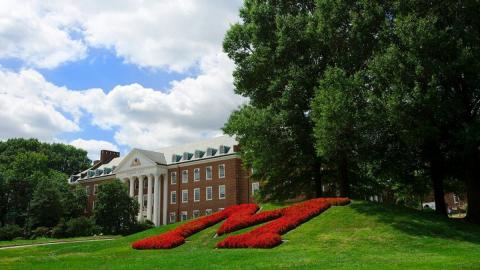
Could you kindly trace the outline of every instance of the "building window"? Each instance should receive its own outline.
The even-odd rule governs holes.
[[[199,202],[200,200],[200,188],[195,188],[194,191],[194,202]]]
[[[91,195],[91,186],[86,186],[86,192],[87,196],[90,195]]]
[[[205,212],[206,215],[208,215],[212,214],[212,209],[206,209]]]
[[[143,188],[146,189],[148,188],[148,179],[143,179]]]
[[[133,180],[135,181],[134,184],[135,182],[134,186],[135,190],[138,190],[139,188],[139,181]]]
[[[194,171],[194,181],[200,181],[200,170],[199,168],[195,168]]]
[[[184,221],[188,219],[188,212],[186,211],[182,211],[181,214],[181,221]]]
[[[188,170],[183,170],[182,173],[182,183],[188,183]]]
[[[224,164],[220,164],[219,167],[219,178],[225,178],[225,166]]]
[[[253,182],[252,185],[252,196],[256,194],[255,193],[259,191],[260,187],[259,189],[259,182]]]
[[[220,185],[219,188],[219,199],[225,199],[225,185]]]
[[[218,208],[218,210],[219,212],[224,210],[224,208]]]
[[[198,218],[200,215],[200,211],[198,210],[193,210],[193,218]]]
[[[171,183],[172,185],[177,183],[177,176],[176,172],[171,172]]]
[[[188,190],[182,190],[182,203],[187,203],[188,201]]]
[[[212,178],[212,168],[213,167],[209,166],[207,167],[206,168],[206,180],[211,180]]]
[[[94,184],[94,194],[95,196],[98,192],[98,184]]]
[[[170,203],[172,204],[176,204],[176,191],[171,191]]]
[[[146,194],[144,195],[143,196],[143,209],[147,210],[147,206],[148,198]]]
[[[212,187],[210,186],[208,187],[206,187],[206,200],[212,200]]]
[[[176,213],[174,212],[170,212],[169,217],[169,222],[171,223],[175,223],[176,221]]]

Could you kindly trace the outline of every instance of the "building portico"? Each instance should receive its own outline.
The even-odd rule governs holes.
[[[130,196],[138,199],[139,207],[138,220],[143,221],[146,219],[150,220],[157,226],[162,224],[166,224],[166,210],[159,209],[162,201],[165,208],[167,204],[166,189],[167,169],[166,165],[162,164],[163,155],[154,155],[159,153],[137,149],[133,149],[118,165],[116,172],[117,178],[128,185]],[[163,221],[160,220],[163,215]],[[162,189],[165,191],[161,194]],[[165,188],[161,188],[162,184]]]

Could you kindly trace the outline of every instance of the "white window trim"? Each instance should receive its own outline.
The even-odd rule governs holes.
[[[188,220],[188,211],[181,211],[180,218],[181,221],[185,221]],[[186,217],[186,219],[183,219],[184,214]]]
[[[189,196],[188,191],[188,189],[183,189],[181,195],[182,193],[181,202],[184,203],[188,203],[188,194]],[[184,200],[184,194],[186,191],[186,200]]]
[[[201,195],[200,190],[200,188],[194,188],[194,202],[199,202],[200,200]],[[195,197],[195,194],[197,190],[199,195],[197,200]]]
[[[207,188],[206,186],[206,199],[207,201],[211,201],[213,198],[213,190],[212,186],[208,186]],[[209,200],[208,195],[208,189],[211,189],[210,195],[211,193],[211,197]]]
[[[212,166],[209,166],[205,167],[205,174],[206,180],[212,180],[213,176],[213,170]],[[210,176],[209,178],[207,172],[209,167],[210,171]]]
[[[218,210],[219,212],[224,210],[226,208],[218,208]]]
[[[182,183],[188,183],[188,170],[182,170]],[[184,172],[186,172],[186,177],[184,180]]]
[[[200,217],[200,210],[193,210],[192,214],[192,218],[196,218]],[[195,213],[198,213],[198,216],[195,217]]]
[[[176,213],[174,212],[170,212],[169,217],[169,222],[171,223],[175,223],[176,221]],[[172,219],[173,216],[173,221]]]
[[[92,203],[92,212],[95,208],[95,200],[93,200]]]
[[[260,190],[259,182],[252,182],[251,191],[252,194],[256,193],[255,192]]]
[[[194,171],[194,182],[197,182],[201,180],[201,173],[200,168],[195,168]],[[196,174],[197,176],[196,171],[198,171],[198,179],[195,179]]]
[[[98,184],[94,184],[93,193],[95,196],[98,192],[98,187],[99,185]]]
[[[176,191],[171,191],[170,194],[170,204],[176,204],[177,202],[177,196]],[[173,194],[175,194],[175,202],[173,202]]]
[[[226,174],[226,171],[225,164],[219,164],[218,169],[218,175],[219,179],[224,179]],[[220,168],[223,167],[223,176],[221,176],[220,172]]]
[[[226,198],[226,189],[225,185],[219,185],[218,188],[218,198],[222,200]],[[222,199],[221,194],[221,188],[219,187],[223,187],[224,191],[224,195]]]
[[[205,211],[205,215],[209,215],[213,213],[212,209],[206,209]],[[211,213],[208,213],[209,212]]]
[[[178,184],[177,183],[177,173],[175,172],[171,172],[170,177],[170,181],[172,185]],[[173,176],[175,176],[175,181],[173,181]]]

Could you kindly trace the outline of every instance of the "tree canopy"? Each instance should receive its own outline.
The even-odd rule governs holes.
[[[454,187],[458,190],[464,186],[468,194],[468,218],[480,224],[480,172],[476,167],[480,162],[479,110],[480,84],[480,21],[475,13],[480,7],[479,1],[436,1],[424,2],[404,0],[374,1],[342,1],[332,0],[282,1],[246,0],[240,11],[240,22],[231,26],[225,37],[224,50],[235,63],[234,82],[236,93],[249,98],[249,103],[233,113],[223,129],[226,133],[237,136],[242,146],[241,153],[246,166],[253,168],[254,176],[262,179],[264,187],[262,195],[266,198],[291,198],[300,194],[311,195],[314,189],[317,196],[321,194],[322,181],[343,196],[364,197],[374,194],[388,193],[394,202],[416,199],[434,191],[437,212],[446,214],[444,191]]]

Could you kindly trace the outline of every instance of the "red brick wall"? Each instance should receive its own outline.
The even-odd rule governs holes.
[[[167,179],[167,221],[169,221],[169,216],[170,212],[175,212],[178,222],[182,211],[187,211],[189,220],[193,215],[193,210],[199,210],[201,215],[205,215],[205,209],[211,209],[214,213],[220,208],[225,208],[231,205],[252,202],[251,191],[251,183],[249,179],[250,174],[243,166],[240,158],[236,156],[231,156],[231,158],[223,160],[214,160],[200,164],[193,164],[189,163],[181,164],[175,167],[171,166],[168,170]],[[87,216],[92,213],[93,202],[97,196],[93,194],[94,184],[101,184],[112,179],[100,180],[94,182],[82,183],[82,187],[91,186],[91,193],[88,197],[88,201],[86,209]],[[163,225],[163,201],[164,187],[160,181],[160,220]],[[225,185],[226,193],[225,199],[219,199],[219,185]],[[170,191],[177,191],[177,204],[170,204]],[[206,201],[206,186],[212,186],[212,200]],[[225,178],[219,178],[219,164],[225,164]],[[200,188],[200,202],[194,202],[194,188]],[[206,180],[206,167],[212,166],[212,180]],[[182,190],[188,189],[188,203],[182,203]],[[194,181],[194,168],[200,168],[200,181]],[[182,183],[182,170],[188,170],[188,183]],[[177,184],[171,185],[171,172],[177,172]],[[147,194],[147,188],[145,185],[143,194]],[[134,189],[134,194],[138,195],[138,190]],[[145,177],[144,184],[148,181]],[[152,207],[153,205],[153,195],[152,197]]]

